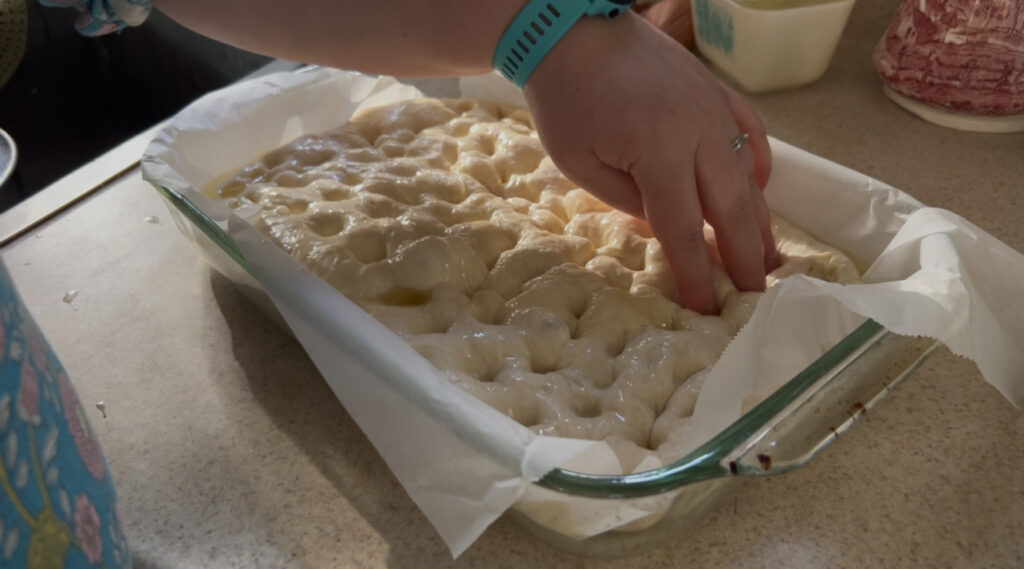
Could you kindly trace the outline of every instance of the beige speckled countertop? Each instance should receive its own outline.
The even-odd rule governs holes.
[[[500,520],[456,562],[319,376],[297,343],[252,307],[226,280],[212,273],[177,232],[157,195],[133,169],[87,200],[3,249],[3,257],[31,310],[65,364],[84,401],[105,401],[108,417],[92,416],[115,476],[138,567],[388,567],[392,568],[689,567],[1024,567],[1024,417],[980,377],[973,364],[941,350],[889,398],[809,466],[788,475],[745,482],[733,497],[670,545],[641,556],[614,561],[587,560],[559,552],[534,540],[509,521]],[[930,126],[885,100],[868,57],[898,1],[862,0],[858,4],[827,76],[809,88],[752,98],[774,136],[897,186],[929,204],[957,212],[1024,252],[1024,135],[969,135]],[[80,292],[72,305],[60,300],[72,288]]]

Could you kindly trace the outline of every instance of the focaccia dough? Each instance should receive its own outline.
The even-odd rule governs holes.
[[[299,139],[267,155],[211,190],[281,247],[406,340],[454,383],[537,433],[608,441],[616,449],[627,473],[653,452],[663,463],[677,458],[703,377],[751,313],[760,293],[738,292],[722,269],[716,269],[716,289],[723,310],[720,316],[704,316],[680,307],[663,251],[645,222],[614,210],[567,180],[554,166],[541,146],[528,111],[492,103],[420,99],[368,110],[338,129]],[[860,278],[852,261],[777,217],[772,222],[785,262],[768,280],[798,272],[844,283]]]

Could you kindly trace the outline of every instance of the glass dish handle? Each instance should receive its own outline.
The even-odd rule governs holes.
[[[934,339],[903,336],[882,329],[838,366],[795,400],[760,431],[724,457],[722,463],[732,474],[754,476],[774,475],[790,471],[805,465],[835,441],[856,422],[867,414],[922,363],[941,344]]]

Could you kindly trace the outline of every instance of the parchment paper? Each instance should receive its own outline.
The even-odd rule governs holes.
[[[596,473],[622,473],[616,456],[605,443],[539,436],[446,382],[408,345],[260,235],[249,224],[199,192],[215,180],[300,135],[340,126],[359,108],[421,96],[417,90],[391,79],[325,69],[267,76],[209,94],[181,112],[147,148],[142,165],[144,178],[186,196],[236,241],[255,276],[343,404],[383,456],[399,480],[457,557],[513,503],[529,516],[568,536],[583,538],[625,525],[649,523],[665,514],[672,494],[637,500],[583,500],[540,490],[531,484],[554,466]],[[867,271],[864,285],[841,287],[805,277],[788,278],[765,294],[750,322],[728,348],[701,392],[693,419],[691,449],[739,417],[741,401],[752,394],[769,394],[870,316],[895,332],[932,336],[977,362],[984,376],[1018,406],[1024,401],[1024,308],[1019,295],[1024,277],[1024,257],[950,212],[928,208],[891,187],[773,140],[774,174],[766,195],[774,209],[820,238],[848,252]],[[463,95],[522,104],[521,94],[494,74],[462,81]],[[182,226],[183,233],[194,241],[199,233]],[[647,460],[644,470],[661,465]]]

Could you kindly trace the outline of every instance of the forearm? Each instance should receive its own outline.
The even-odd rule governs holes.
[[[491,59],[499,37],[524,4],[525,0],[375,0],[369,1],[329,0],[156,0],[156,6],[176,21],[202,34],[248,50],[280,58],[375,73],[406,76],[427,75],[431,76],[482,73],[491,69]]]

